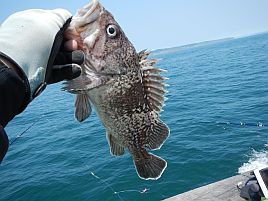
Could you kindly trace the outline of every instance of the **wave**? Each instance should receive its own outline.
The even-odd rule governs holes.
[[[238,173],[242,174],[243,173],[254,170],[254,169],[268,167],[268,143],[264,145],[264,149],[260,151],[257,151],[253,149],[250,155],[249,156],[249,161],[245,163],[239,168],[238,169]]]

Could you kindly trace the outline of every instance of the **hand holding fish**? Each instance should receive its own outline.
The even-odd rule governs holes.
[[[33,9],[15,13],[7,18],[2,24],[0,30],[0,48],[1,56],[7,59],[16,66],[17,70],[22,72],[28,79],[30,88],[30,100],[37,96],[46,85],[60,81],[64,79],[71,79],[79,76],[81,71],[79,66],[72,63],[82,64],[83,60],[82,52],[75,53],[75,58],[73,61],[72,53],[63,52],[64,32],[69,25],[71,18],[71,14],[68,10],[61,9],[49,10]],[[66,76],[58,73],[59,67],[55,69],[57,73],[62,76],[59,78],[53,74],[55,65],[64,65],[66,64],[73,64],[68,66],[72,70],[67,73],[62,73]],[[74,50],[76,46],[68,45],[66,49]]]
[[[0,164],[8,148],[8,139],[5,133],[4,128],[15,116],[23,111],[31,101],[43,91],[47,84],[55,83],[64,80],[70,80],[78,77],[81,73],[81,69],[80,65],[84,62],[84,53],[78,50],[77,42],[73,39],[64,38],[64,32],[69,25],[71,20],[71,14],[68,10],[60,9],[50,10],[32,9],[15,13],[8,17],[0,26],[0,116]]]
[[[159,179],[167,166],[166,160],[151,153],[150,150],[160,149],[169,135],[169,128],[160,118],[160,113],[164,104],[165,86],[164,82],[165,78],[161,76],[162,70],[155,67],[156,60],[148,58],[149,52],[145,51],[137,52],[134,47],[112,15],[97,0],[93,1],[78,11],[71,21],[71,15],[67,10],[59,9],[50,11],[40,10],[30,10],[17,13],[9,17],[0,27],[0,79],[1,77],[1,65],[8,63],[16,69],[17,75],[12,75],[21,86],[14,85],[10,80],[0,84],[0,90],[3,84],[9,87],[9,91],[1,91],[0,104],[0,162],[8,147],[8,140],[3,127],[17,114],[23,111],[29,102],[35,97],[39,95],[47,84],[54,83],[67,78],[63,90],[76,94],[75,109],[75,116],[80,123],[90,116],[93,105],[106,131],[106,136],[110,149],[110,153],[115,156],[122,156],[127,149],[133,159],[136,170],[141,179]],[[11,102],[18,107],[14,110],[11,106],[13,117],[8,109],[5,108],[6,97],[10,97]],[[66,54],[64,50],[72,50],[77,49],[85,53],[85,60],[81,53],[73,54]],[[74,57],[81,62],[81,67],[73,64]],[[19,99],[12,95],[17,93],[25,93]],[[63,44],[63,37],[65,37],[67,43]]]

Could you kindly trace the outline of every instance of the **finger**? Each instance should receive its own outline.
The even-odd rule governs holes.
[[[75,39],[75,40],[79,40],[80,38],[80,34],[75,30],[77,29],[71,28],[70,30],[70,26],[64,33],[64,38],[68,40]]]
[[[68,64],[64,65],[56,65],[52,67],[52,77],[49,79],[48,84],[50,84],[58,82],[65,80],[69,80],[74,79],[80,76],[81,72],[81,67],[79,65],[75,64]]]
[[[72,62],[73,63],[80,65],[84,63],[85,59],[85,55],[83,51],[81,50],[75,50],[77,51],[73,51],[70,59]]]
[[[78,49],[78,44],[76,40],[69,40],[65,42],[64,45],[64,49],[67,51],[73,51]]]
[[[80,65],[84,62],[85,58],[85,53],[84,55],[83,51],[79,50],[76,50],[72,52],[62,52],[58,53],[58,54],[55,59],[54,64],[54,65],[58,65],[69,64],[74,63]]]

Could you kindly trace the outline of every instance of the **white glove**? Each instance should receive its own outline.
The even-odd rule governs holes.
[[[54,83],[66,79],[72,79],[79,76],[81,72],[80,67],[72,62],[76,59],[80,60],[76,63],[82,64],[83,60],[83,54],[79,52],[75,54],[63,54],[59,55],[63,40],[63,33],[71,21],[71,13],[68,11],[63,9],[47,10],[33,9],[15,13],[7,18],[0,27],[0,54],[3,55],[15,63],[20,67],[28,79],[30,85],[31,99],[35,97],[45,88],[46,84]],[[58,66],[55,66],[54,60],[59,56],[59,58],[64,57],[63,59],[57,59]],[[74,55],[77,58],[73,58]]]

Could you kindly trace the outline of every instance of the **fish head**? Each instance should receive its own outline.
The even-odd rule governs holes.
[[[105,75],[109,76],[114,75],[121,75],[125,74],[132,68],[139,65],[139,60],[138,55],[134,47],[128,39],[123,31],[110,12],[107,11],[97,0],[93,0],[90,4],[87,5],[83,8],[77,11],[76,15],[73,18],[67,33],[71,34],[76,37],[78,41],[80,41],[79,47],[85,52],[86,57],[85,64],[84,64],[86,68],[91,70],[95,73],[99,75]]]

